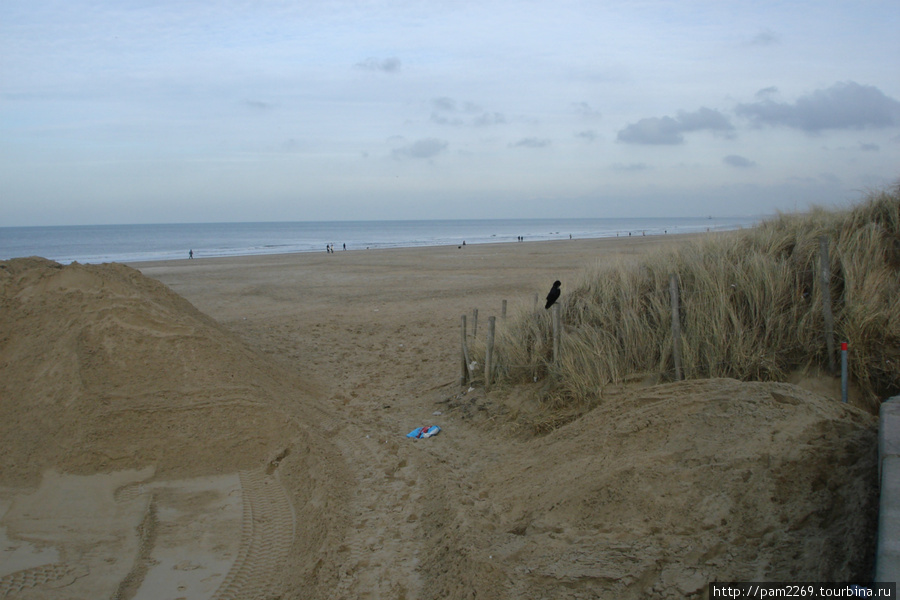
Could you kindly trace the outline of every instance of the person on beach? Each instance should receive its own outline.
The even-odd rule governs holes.
[[[193,251],[191,248],[189,251],[189,259],[192,259],[193,257]]]
[[[561,293],[560,287],[562,283],[558,280],[554,282],[554,283],[548,295],[546,301],[545,309],[549,309],[558,299]]]

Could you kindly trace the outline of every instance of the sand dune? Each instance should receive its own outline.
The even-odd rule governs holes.
[[[460,391],[456,379],[459,315],[478,307],[484,319],[509,299],[511,314],[559,278],[565,288],[593,260],[630,260],[671,239],[641,238],[202,260],[136,265],[65,266],[34,258],[0,262],[0,539],[0,593],[12,598],[544,598],[701,598],[710,580],[865,580],[872,564],[876,504],[875,417],[796,386],[717,380],[636,387],[549,435],[535,439],[508,425],[503,414],[510,394],[526,397],[529,390]],[[407,431],[433,422],[443,432],[427,440],[407,440]]]

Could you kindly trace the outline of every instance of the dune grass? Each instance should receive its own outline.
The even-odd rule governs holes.
[[[848,341],[851,349],[850,377],[863,393],[868,407],[875,411],[880,401],[900,391],[900,192],[900,186],[868,195],[856,206],[840,212],[815,208],[807,214],[782,214],[750,230],[717,234],[675,251],[654,253],[638,264],[598,264],[559,300],[564,327],[558,360],[553,363],[550,314],[541,307],[515,315],[499,333],[495,349],[496,381],[514,383],[545,380],[545,401],[588,407],[602,400],[604,387],[651,374],[663,381],[675,378],[669,276],[675,274],[679,285],[683,375],[687,378],[731,377],[742,380],[779,381],[795,370],[826,369],[829,363],[824,334],[823,290],[819,280],[820,235],[829,238],[830,290],[835,327],[836,364],[840,365],[839,342]]]

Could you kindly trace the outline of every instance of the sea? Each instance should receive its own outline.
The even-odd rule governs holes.
[[[38,256],[64,264],[97,264],[111,262],[130,263],[166,260],[189,259],[190,252],[196,258],[315,252],[325,252],[329,245],[337,252],[373,249],[471,244],[512,243],[519,241],[598,238],[634,235],[659,235],[731,230],[752,227],[760,222],[762,217],[726,217],[677,218],[425,220],[213,223],[0,227],[0,260],[22,257]]]

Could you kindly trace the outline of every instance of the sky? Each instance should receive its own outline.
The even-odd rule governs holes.
[[[0,226],[192,222],[410,219],[749,216],[808,210],[811,206],[846,208],[900,180],[900,5],[896,0],[733,1],[729,0],[486,0],[404,1],[352,0],[1,0],[0,13]]]

